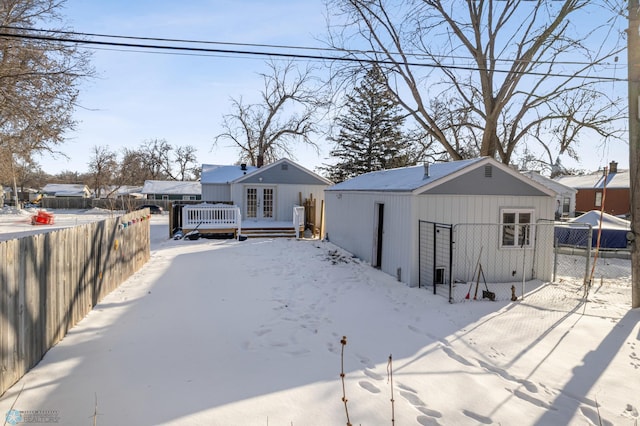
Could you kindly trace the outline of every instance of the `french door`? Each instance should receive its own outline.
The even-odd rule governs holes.
[[[273,220],[275,203],[274,196],[275,192],[274,187],[247,187],[245,195],[246,199],[245,208],[245,216],[248,219],[263,220]]]

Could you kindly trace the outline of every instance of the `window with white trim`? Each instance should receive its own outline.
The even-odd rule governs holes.
[[[597,207],[601,207],[602,205],[602,199],[603,193],[601,192],[595,192],[595,204],[593,204]]]
[[[534,209],[503,209],[501,212],[501,247],[506,248],[514,248],[531,247],[532,243],[532,238],[531,231],[534,218]]]

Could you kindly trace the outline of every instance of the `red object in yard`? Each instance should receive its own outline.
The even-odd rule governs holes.
[[[37,215],[32,216],[32,224],[35,225],[50,225],[54,223],[54,218],[53,214],[42,210],[40,210]]]

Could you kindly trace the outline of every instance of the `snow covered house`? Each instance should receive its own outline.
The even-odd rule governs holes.
[[[175,181],[153,180],[146,180],[140,192],[145,195],[148,200],[162,200],[166,201],[185,200],[201,200],[201,186],[200,182],[188,181]]]
[[[556,192],[555,217],[556,220],[567,220],[576,216],[576,199],[577,189],[573,188],[553,179],[543,176],[539,172],[531,171],[524,171],[523,174],[549,188]]]
[[[53,197],[68,197],[91,198],[91,191],[86,185],[82,184],[47,184],[42,188],[41,192],[44,196]]]
[[[244,165],[217,165],[203,164],[201,173],[202,195],[202,200],[208,203],[229,203],[239,207],[242,215],[243,227],[246,222],[283,222],[292,223],[294,207],[302,204],[305,199],[315,198],[315,216],[319,218],[325,188],[332,184],[329,180],[307,169],[288,159],[282,159],[260,168]]]
[[[450,288],[451,283],[474,280],[477,265],[481,264],[484,277],[487,281],[501,283],[526,279],[550,279],[552,274],[553,238],[553,223],[547,223],[543,239],[538,234],[538,221],[542,219],[554,220],[556,192],[489,157],[424,165],[368,173],[325,189],[325,218],[327,239],[365,261],[409,285],[436,289],[440,283]]]
[[[617,162],[611,161],[607,169],[584,175],[570,175],[560,176],[554,179],[564,185],[577,189],[576,200],[576,205],[575,209],[578,215],[594,210],[601,210],[604,202],[604,211],[609,214],[620,217],[628,217],[631,211],[630,198],[630,174],[629,170],[619,170]]]

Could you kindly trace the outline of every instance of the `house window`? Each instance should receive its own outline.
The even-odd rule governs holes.
[[[186,201],[192,200],[196,200],[196,196],[192,195],[184,195],[183,194],[182,199]]]
[[[162,200],[169,200],[169,196],[167,195],[162,195]]]
[[[596,192],[595,195],[595,206],[597,207],[601,207],[602,205],[602,192]]]
[[[502,224],[501,229],[501,247],[505,248],[514,247],[531,247],[531,226],[533,222],[533,215],[534,211],[531,209],[503,209],[501,213]]]

